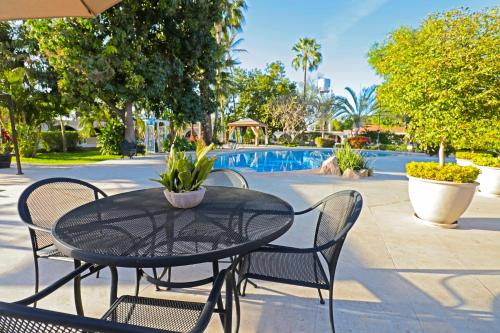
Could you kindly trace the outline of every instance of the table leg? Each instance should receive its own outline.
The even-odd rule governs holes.
[[[82,305],[81,292],[81,279],[80,275],[79,275],[74,278],[74,296],[76,311],[77,315],[82,316],[84,315],[83,304]],[[78,269],[81,265],[81,261],[78,260],[74,260],[74,265],[75,269]]]
[[[111,281],[110,300],[110,307],[116,301],[117,297],[118,277],[118,272],[116,267],[112,266],[110,266],[111,276]]]

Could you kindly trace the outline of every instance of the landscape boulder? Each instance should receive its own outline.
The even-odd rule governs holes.
[[[339,176],[343,175],[342,174],[340,168],[339,168],[337,159],[334,155],[323,161],[320,171],[320,173],[325,174],[329,174]]]
[[[360,177],[360,175],[355,171],[349,168],[343,171],[345,172],[341,175],[346,178],[359,179]]]

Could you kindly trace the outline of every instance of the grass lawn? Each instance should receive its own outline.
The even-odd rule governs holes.
[[[87,149],[78,151],[63,153],[62,152],[40,153],[37,154],[36,157],[32,158],[21,157],[21,163],[40,164],[85,164],[96,163],[96,162],[114,159],[118,159],[121,157],[117,155],[102,155],[98,149]],[[15,157],[12,162],[15,163]]]

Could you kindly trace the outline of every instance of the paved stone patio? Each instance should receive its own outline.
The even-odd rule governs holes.
[[[360,218],[348,238],[338,265],[334,294],[336,329],[338,333],[351,332],[362,333],[417,332],[498,332],[500,328],[500,198],[490,198],[477,195],[455,231],[422,225],[413,220],[404,171],[405,158],[383,157],[374,162],[375,176],[368,179],[349,180],[307,172],[275,173],[245,173],[251,188],[275,194],[287,200],[298,210],[305,208],[330,193],[344,189],[356,189],[363,194],[365,205]],[[0,300],[13,301],[32,294],[34,276],[31,250],[27,230],[19,221],[16,205],[19,195],[26,186],[36,180],[48,177],[61,176],[79,178],[93,183],[109,194],[156,186],[150,179],[163,169],[162,155],[128,160],[119,160],[84,166],[25,166],[25,176],[16,176],[14,168],[0,171]],[[242,332],[329,332],[328,305],[320,305],[316,290],[261,282],[258,289],[248,286],[248,296],[242,299]],[[86,315],[99,317],[107,307],[109,287],[109,274],[105,270],[99,279],[89,278],[82,283]],[[292,229],[277,242],[306,248],[312,244],[315,221],[303,217],[296,220]],[[199,288],[156,292],[153,286],[143,283],[140,295],[201,300],[207,298],[208,288]],[[70,284],[40,303],[40,307],[74,313],[72,286]],[[72,264],[44,260],[41,264],[42,286],[48,284],[58,276],[70,271]],[[211,266],[174,268],[173,280],[178,280],[210,273]],[[121,269],[119,294],[133,294],[134,272],[129,269]],[[220,322],[214,317],[209,332],[220,332]]]

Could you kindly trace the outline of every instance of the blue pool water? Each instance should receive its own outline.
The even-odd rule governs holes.
[[[313,169],[320,167],[322,162],[332,154],[332,149],[305,149],[303,150],[289,149],[287,150],[262,150],[235,152],[218,155],[215,163],[214,168],[229,168],[242,171],[275,172]],[[375,157],[393,156],[397,155],[396,153],[379,151],[367,151],[362,153],[368,158]]]

